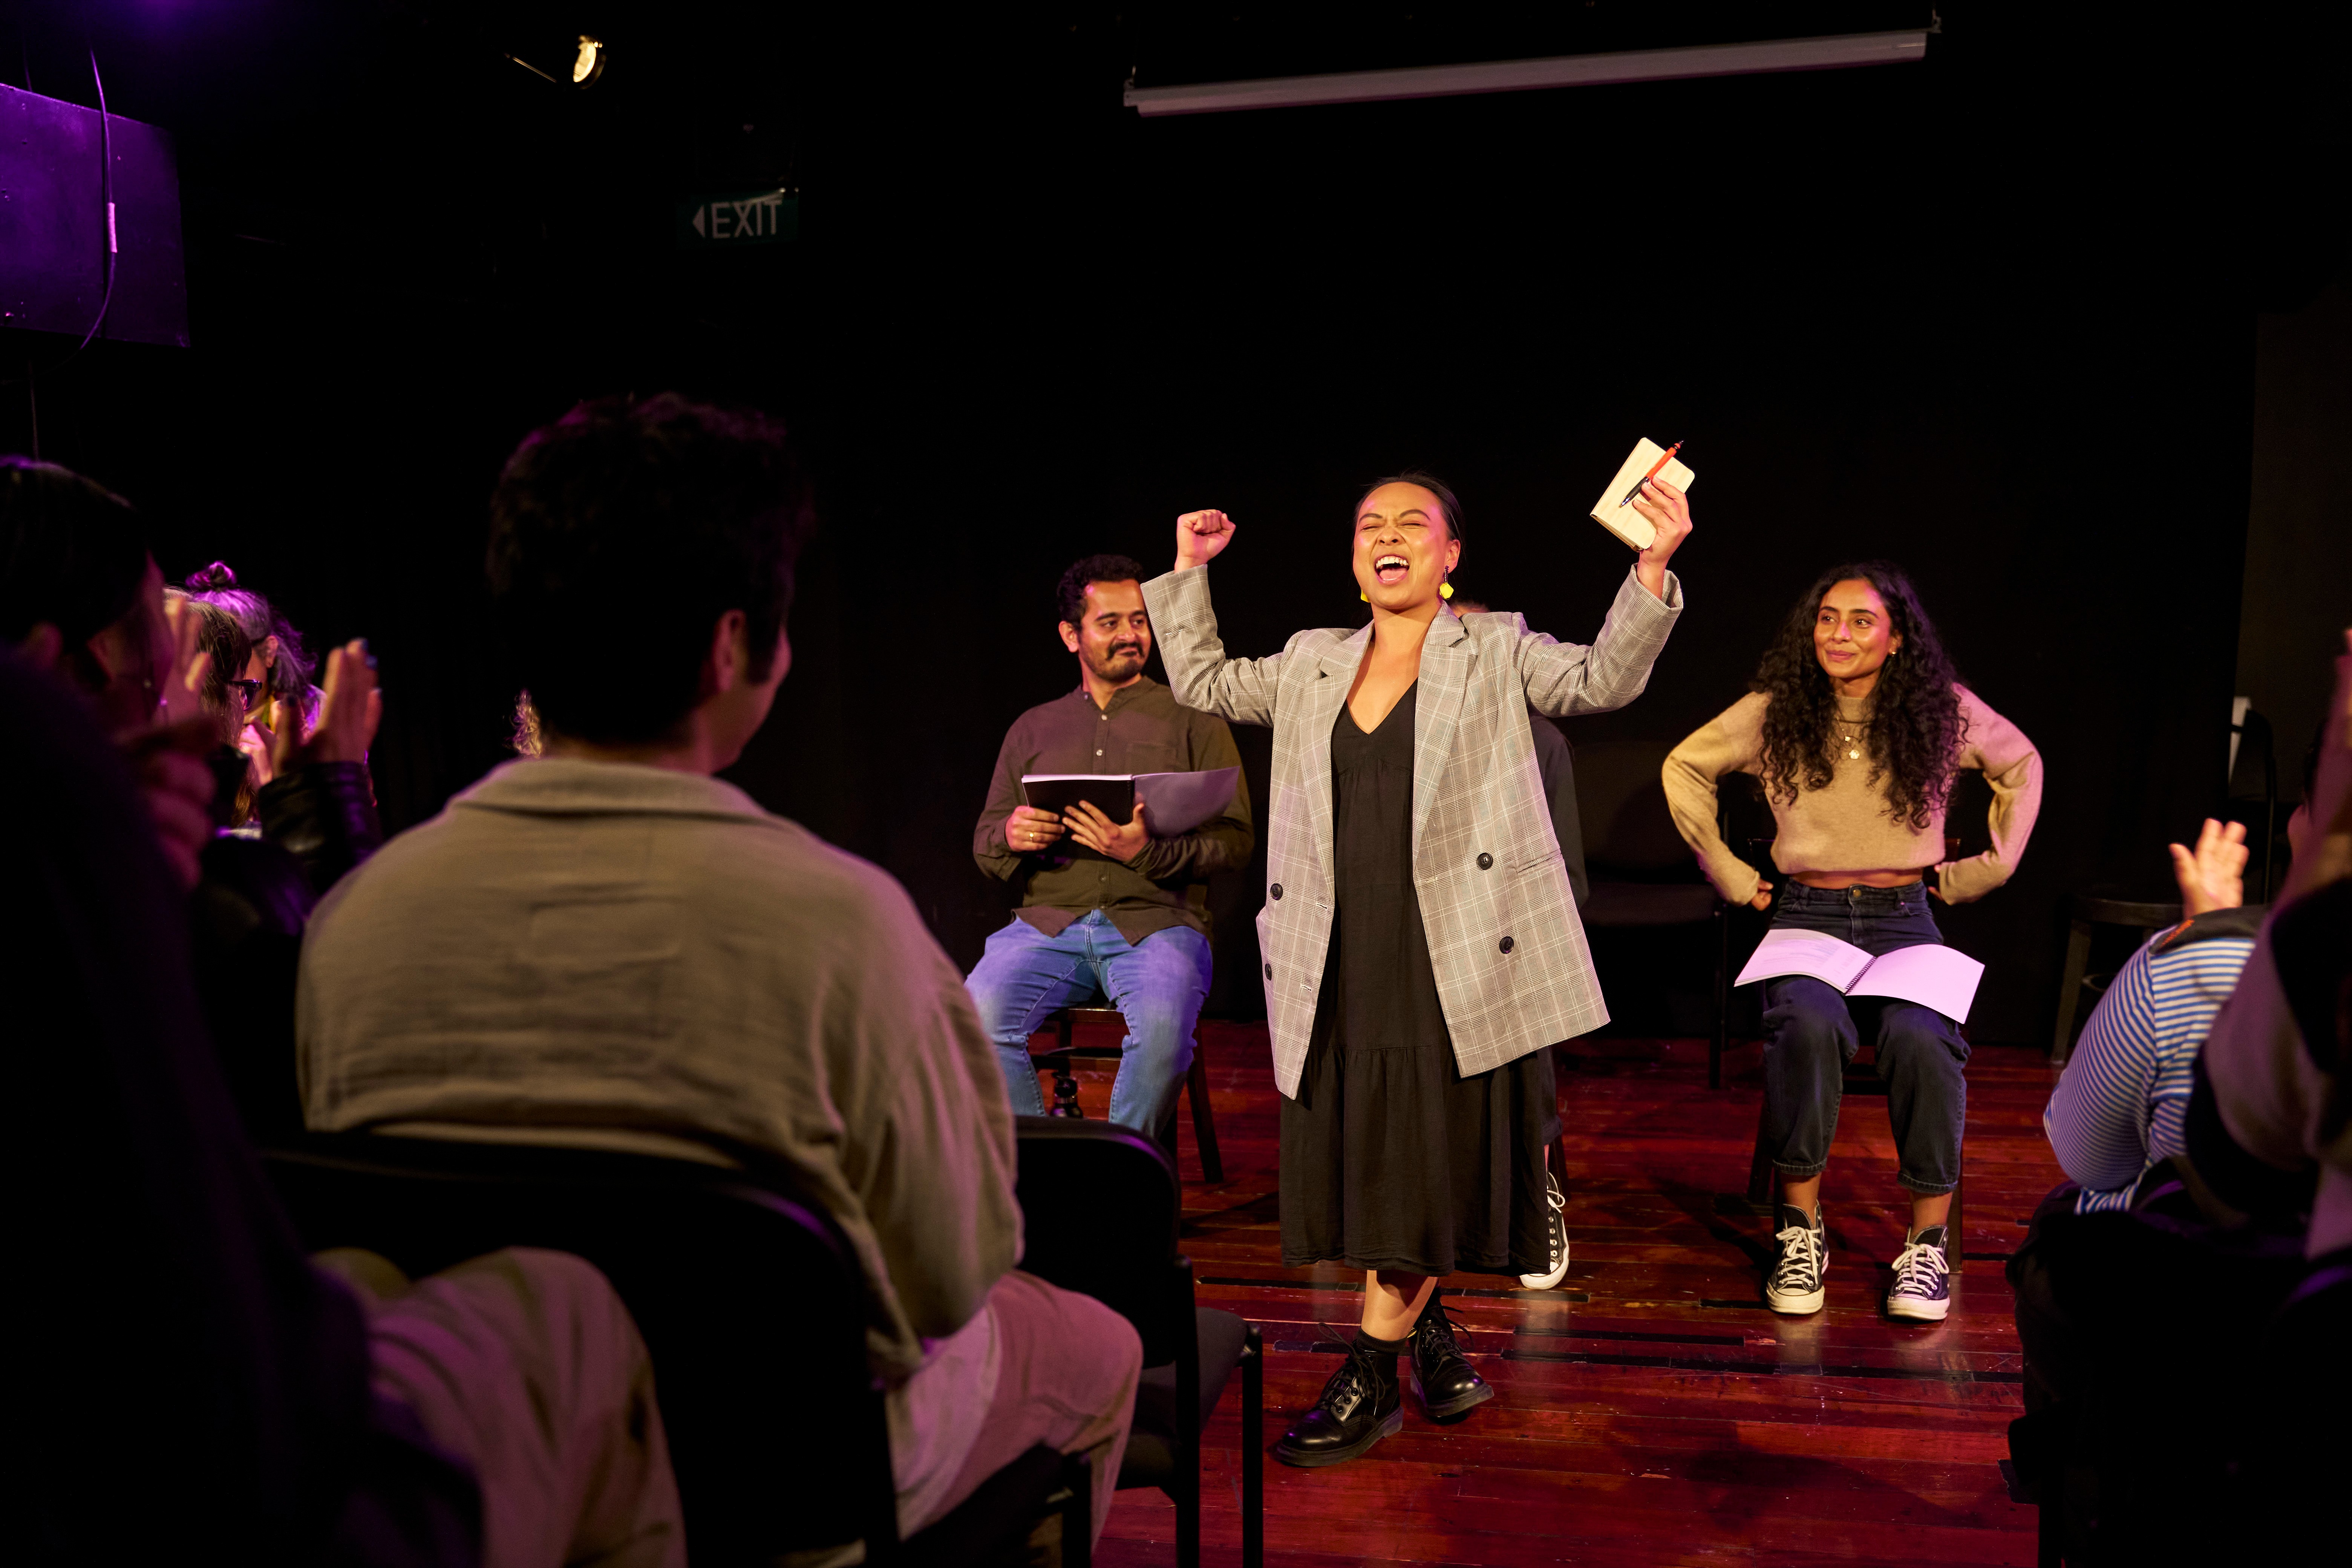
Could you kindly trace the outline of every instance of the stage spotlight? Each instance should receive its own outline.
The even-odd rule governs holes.
[[[558,34],[522,40],[519,47],[500,50],[509,60],[543,79],[559,86],[569,85],[584,90],[600,81],[607,65],[609,50],[599,37],[585,33]],[[568,71],[564,63],[567,53],[570,57]]]

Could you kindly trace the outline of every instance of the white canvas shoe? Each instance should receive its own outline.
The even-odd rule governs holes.
[[[1548,1205],[1548,1270],[1542,1273],[1519,1276],[1522,1287],[1530,1289],[1550,1289],[1558,1287],[1565,1278],[1570,1263],[1570,1245],[1565,1232],[1564,1215],[1564,1195],[1556,1179],[1547,1170]]]
[[[1818,1204],[1810,1218],[1791,1205],[1778,1204],[1779,1226],[1774,1237],[1780,1249],[1765,1288],[1766,1305],[1774,1312],[1802,1316],[1822,1310],[1826,1300],[1824,1279],[1828,1254],[1823,1214]]]

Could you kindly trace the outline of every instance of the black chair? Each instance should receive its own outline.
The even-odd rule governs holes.
[[[266,1173],[309,1249],[357,1247],[381,1254],[415,1278],[509,1245],[572,1252],[598,1267],[625,1302],[650,1351],[693,1558],[698,1564],[770,1564],[782,1554],[864,1543],[867,1563],[973,1563],[1016,1558],[1034,1524],[1052,1512],[1061,1516],[1066,1564],[1089,1561],[1091,1485],[1084,1463],[1040,1447],[992,1477],[970,1500],[909,1541],[899,1542],[882,1390],[867,1368],[858,1262],[829,1217],[748,1173],[695,1163],[615,1152],[347,1134],[314,1136],[262,1153]]]
[[[1236,1365],[1243,1373],[1243,1565],[1258,1568],[1263,1559],[1263,1350],[1259,1330],[1231,1312],[1195,1307],[1191,1261],[1179,1251],[1180,1187],[1165,1152],[1128,1130],[1099,1121],[1026,1117],[1017,1119],[1018,1190],[1025,1223],[1024,1269],[1059,1287],[1094,1297],[1129,1319],[1143,1342],[1145,1368],[1133,1428],[1116,1487],[1159,1487],[1176,1503],[1179,1568],[1196,1568],[1200,1561],[1200,1436]]]
[[[2114,973],[2087,973],[2098,926],[2135,929],[2141,942],[2153,931],[2178,924],[2183,912],[2179,902],[2090,892],[2075,894],[2072,900],[2070,931],[2063,963],[2050,1063],[2062,1067],[2069,1057],[2084,1014],[2084,1000],[2096,997],[2114,978]]]
[[[1075,1026],[1086,1024],[1126,1030],[1125,1017],[1115,1008],[1079,1006],[1060,1009],[1047,1020],[1055,1029],[1057,1044],[1052,1050],[1033,1056],[1033,1064],[1051,1068],[1055,1076],[1055,1095],[1047,1114],[1055,1118],[1082,1119],[1072,1063],[1077,1058],[1118,1059],[1124,1054],[1119,1044],[1087,1046],[1074,1043]],[[1224,1180],[1213,1119],[1202,1047],[1196,1026],[1193,1052],[1183,1091],[1190,1105],[1195,1138],[1205,1181],[1218,1184]],[[1172,1155],[1174,1111],[1172,1106],[1163,1145]]]
[[[1587,930],[1713,925],[1713,1014],[1709,1061],[1709,1087],[1718,1087],[1728,1017],[1727,918],[1721,900],[1696,869],[1692,853],[1673,825],[1661,784],[1661,769],[1671,746],[1668,742],[1624,740],[1583,742],[1576,750],[1577,789],[1590,877],[1589,898],[1578,912]]]

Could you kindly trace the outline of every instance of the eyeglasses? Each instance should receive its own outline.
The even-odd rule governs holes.
[[[234,679],[224,681],[226,687],[241,694],[243,704],[249,709],[257,700],[263,689],[263,683],[257,679]]]

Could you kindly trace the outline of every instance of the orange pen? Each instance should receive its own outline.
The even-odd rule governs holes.
[[[1640,494],[1644,485],[1656,477],[1675,456],[1684,443],[1680,440],[1665,449],[1644,477],[1621,499],[1620,507],[1628,505]]]

